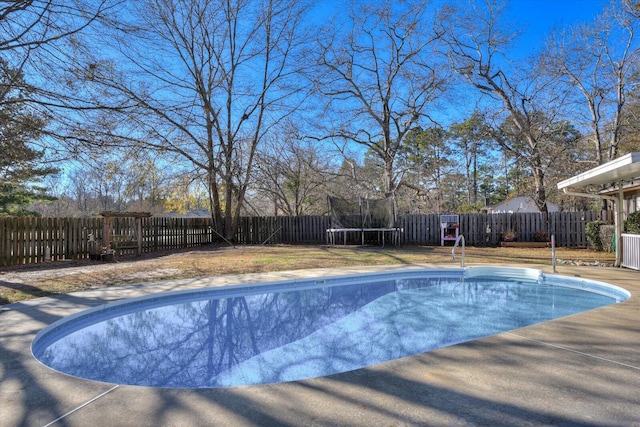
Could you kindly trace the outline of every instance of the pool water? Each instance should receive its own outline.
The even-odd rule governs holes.
[[[537,273],[520,274],[523,270],[472,270],[424,270],[224,288],[162,294],[101,306],[56,322],[37,335],[32,347],[33,355],[47,366],[70,375],[109,383],[162,387],[193,388],[223,387],[291,381],[348,371],[584,311],[624,300],[630,294],[611,285]]]

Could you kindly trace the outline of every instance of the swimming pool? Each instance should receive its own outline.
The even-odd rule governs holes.
[[[630,294],[623,289],[604,283],[555,275],[544,275],[539,270],[490,267],[472,267],[465,269],[417,269],[371,274],[224,287],[166,293],[108,304],[79,313],[54,323],[39,333],[32,343],[32,352],[43,364],[66,374],[88,379],[113,383],[159,387],[196,388],[237,386],[297,380],[347,371],[537,323],[625,300]]]

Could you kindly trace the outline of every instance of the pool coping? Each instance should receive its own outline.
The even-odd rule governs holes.
[[[443,263],[305,270],[157,282],[99,289],[27,301],[0,307],[0,414],[0,426],[29,425],[199,425],[367,425],[427,424],[534,425],[545,424],[640,425],[640,291],[640,272],[625,269],[558,265],[558,274],[606,282],[625,288],[633,295],[627,301],[582,313],[342,374],[288,383],[218,389],[160,389],[132,386],[119,386],[69,377],[46,368],[31,356],[30,343],[38,331],[59,318],[109,301],[166,291],[235,284],[412,268],[447,268]],[[514,267],[539,268],[546,274],[552,274],[550,266],[510,265]]]

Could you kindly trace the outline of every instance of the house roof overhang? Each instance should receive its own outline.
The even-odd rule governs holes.
[[[591,185],[604,185],[613,183],[617,183],[640,177],[640,152],[633,152],[584,172],[562,181],[557,184],[557,188],[561,190],[571,188],[569,187],[579,188]]]
[[[624,182],[622,187],[624,194],[636,192],[640,192],[640,180],[635,178]],[[617,183],[606,187],[598,192],[598,194],[609,195],[616,195],[619,191],[619,183]]]
[[[614,218],[615,226],[615,237],[617,242],[621,241],[622,230],[623,226],[623,210],[622,206],[623,196],[623,188],[624,182],[640,176],[640,152],[633,152],[623,156],[558,183],[557,188],[564,191],[567,194],[576,196],[615,200],[615,214]],[[613,183],[617,184],[618,190],[618,196],[610,195],[596,194],[585,192],[576,192],[568,190],[571,188],[582,188],[592,185],[602,186]],[[620,266],[622,258],[623,245],[619,244],[615,248],[616,256],[615,266]]]

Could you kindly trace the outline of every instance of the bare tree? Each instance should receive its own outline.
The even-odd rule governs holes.
[[[121,16],[129,18],[112,29],[115,42],[106,51],[112,58],[94,58],[89,51],[77,56],[76,74],[83,76],[85,96],[91,107],[101,109],[100,115],[84,118],[87,122],[103,124],[86,130],[86,136],[77,138],[80,143],[137,146],[174,154],[204,175],[209,191],[212,216],[217,232],[226,239],[233,238],[252,172],[257,147],[272,127],[289,114],[303,101],[297,73],[304,63],[295,57],[302,42],[304,2],[292,0],[268,0],[257,2],[245,0],[149,0],[129,4]],[[107,113],[109,122],[102,119]]]
[[[533,178],[535,203],[541,211],[547,212],[545,181],[546,164],[544,151],[553,144],[550,136],[557,132],[556,123],[560,106],[564,103],[566,95],[557,85],[557,80],[542,73],[539,61],[535,58],[513,62],[508,61],[508,49],[518,34],[514,28],[506,27],[505,4],[497,0],[486,0],[478,3],[472,2],[461,7],[460,3],[450,6],[442,16],[440,23],[446,48],[445,52],[456,72],[495,105],[495,123],[507,120],[513,125],[514,138],[505,138],[497,131],[492,135],[502,147],[527,163]],[[513,144],[512,141],[522,141],[522,144]]]
[[[331,161],[325,151],[316,146],[308,140],[303,140],[294,124],[290,122],[283,131],[274,135],[258,151],[256,158],[255,188],[258,193],[264,195],[272,202],[275,215],[282,214],[290,216],[311,215],[322,214],[326,209],[326,188],[331,178]]]
[[[37,73],[38,64],[51,59],[50,50],[62,40],[67,39],[87,28],[108,8],[108,0],[75,0],[63,1],[41,0],[0,1],[0,115],[1,151],[9,166],[0,165],[0,185],[3,198],[10,196],[11,204],[23,204],[32,196],[46,197],[46,187],[36,185],[43,177],[58,172],[48,161],[48,153],[43,149],[41,143],[52,120],[51,116],[39,108],[43,104],[38,95],[48,86],[49,82]]]
[[[387,0],[375,4],[362,1],[351,2],[345,23],[336,18],[325,27],[320,37],[319,73],[316,84],[328,107],[323,112],[325,121],[334,122],[333,128],[327,131],[327,138],[350,141],[360,145],[373,152],[381,160],[384,185],[383,191],[386,196],[394,194],[402,178],[393,165],[406,133],[423,121],[445,89],[447,78],[441,62],[434,53],[433,47],[440,34],[432,31],[432,26],[427,20],[427,2],[395,2]]]
[[[3,86],[0,98],[0,104],[10,103],[15,101],[6,96],[6,91],[19,90],[25,94],[19,100],[29,104],[42,115],[49,115],[47,110],[53,99],[59,100],[71,94],[65,91],[58,92],[52,88],[52,83],[42,71],[48,66],[60,67],[59,49],[69,40],[80,34],[101,19],[104,14],[123,0],[73,0],[65,1],[43,0],[0,1],[0,58],[13,69],[17,70],[21,78],[12,80]]]
[[[80,32],[87,27],[105,11],[110,6],[106,0],[90,1],[71,0],[67,1],[39,0],[16,0],[0,2],[0,27],[2,31],[0,38],[0,51],[15,51],[23,49],[34,49]]]
[[[618,157],[623,130],[626,125],[624,112],[628,94],[633,84],[637,83],[640,55],[640,47],[636,33],[640,22],[636,16],[638,12],[630,0],[618,0],[613,2],[591,23],[579,25],[565,33],[556,33],[548,45],[545,59],[548,73],[564,78],[582,99],[575,101],[579,104],[577,117],[583,117],[582,122],[588,125],[594,145],[596,163],[601,164]]]

